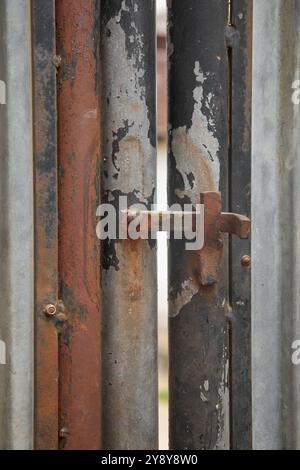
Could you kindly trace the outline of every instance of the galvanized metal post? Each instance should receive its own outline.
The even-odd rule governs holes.
[[[57,304],[58,296],[58,218],[57,195],[57,121],[56,98],[56,78],[57,72],[55,64],[56,52],[55,23],[55,0],[32,0],[32,9],[33,79],[34,143],[34,157],[35,179],[34,185],[35,205],[35,386],[35,449],[50,449],[54,450],[58,448],[58,333],[56,326],[57,317],[46,315],[45,306],[51,304]]]
[[[223,209],[227,207],[228,153],[228,74],[225,32],[228,16],[228,3],[215,0],[168,0],[169,17],[168,22],[169,36],[168,41],[169,63],[169,204],[200,204],[200,192],[220,190],[223,196]],[[170,449],[227,449],[229,445],[229,396],[228,369],[229,365],[228,330],[225,314],[229,312],[227,281],[226,252],[219,285],[200,287],[198,255],[196,251],[185,251],[185,241],[171,239],[169,256],[169,330],[170,380]]]
[[[254,228],[252,239],[253,252],[252,297],[253,419],[253,445],[255,449],[300,449],[300,371],[299,358],[300,332],[299,265],[300,261],[299,236],[300,194],[299,190],[300,172],[300,102],[299,97],[300,81],[300,3],[296,0],[275,0],[271,2],[254,0],[253,95],[252,172],[253,176],[252,209]]]
[[[0,361],[0,449],[32,449],[33,443],[33,317],[33,196],[32,192],[33,182],[32,153],[32,113],[31,104],[32,94],[31,71],[30,2],[19,0],[5,0],[0,3],[0,140],[0,209],[1,213],[0,226]]]
[[[58,0],[56,4],[57,52],[61,59],[58,87],[58,140],[59,184],[58,198],[59,204],[59,262],[60,298],[63,302],[65,319],[60,334],[60,447],[66,449],[99,449],[100,445],[100,282],[100,243],[96,235],[97,220],[96,215],[99,198],[100,117],[98,88],[99,80],[98,60],[99,56],[99,37],[100,27],[99,20],[100,2],[92,0]]]
[[[154,240],[106,240],[103,248],[102,271],[102,282],[103,318],[102,323],[103,447],[113,449],[154,449],[158,447],[157,374],[157,346],[156,247]],[[148,208],[154,202],[156,173],[155,52],[155,1],[102,0],[102,34],[101,46],[102,64],[102,84],[103,200],[113,204],[119,210],[119,196],[127,196],[129,205],[143,202]]]

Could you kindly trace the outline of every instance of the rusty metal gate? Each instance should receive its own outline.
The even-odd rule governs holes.
[[[158,443],[157,298],[156,240],[107,239],[101,243],[96,235],[99,203],[113,205],[120,214],[119,198],[126,196],[129,204],[144,204],[149,212],[156,199],[156,0],[3,0],[0,4],[0,43],[1,139],[5,143],[1,151],[1,185],[1,282],[0,357],[0,448],[67,449],[157,449]],[[168,0],[168,191],[169,205],[204,204],[204,248],[187,252],[184,241],[169,237],[169,362],[170,414],[169,433],[171,449],[252,449],[250,241],[248,237],[251,204],[252,0]],[[23,230],[12,230],[19,223]]]

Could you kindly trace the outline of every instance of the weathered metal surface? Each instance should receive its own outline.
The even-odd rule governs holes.
[[[0,306],[0,449],[31,449],[33,445],[33,281],[33,203],[32,187],[33,183],[32,164],[31,58],[30,21],[30,3],[19,0],[2,0],[0,4],[0,177]]]
[[[66,449],[99,449],[100,445],[100,309],[99,305],[100,285],[100,258],[99,241],[96,235],[96,212],[99,201],[100,120],[98,87],[99,83],[98,56],[99,58],[100,4],[98,0],[61,0],[56,3],[57,53],[61,58],[58,87],[58,113],[59,209],[59,263],[60,297],[64,305],[64,313],[67,318],[61,329],[60,340],[60,392],[59,396],[60,402],[60,447]]]
[[[299,82],[294,82],[300,79],[299,71],[300,53],[300,3],[295,0],[275,0],[271,2],[254,0],[253,81],[252,182],[252,210],[255,226],[252,236],[252,321],[253,437],[253,448],[258,449],[300,449],[300,377],[299,354],[294,342],[300,340],[299,264],[300,260],[299,243],[299,225],[300,203],[299,183],[300,177],[300,133]]]
[[[102,274],[103,319],[102,324],[103,437],[103,447],[113,449],[154,449],[158,446],[157,375],[157,346],[156,247],[154,240],[107,240],[103,245]],[[118,197],[123,195],[128,197],[129,206],[133,203],[144,203],[149,210],[155,196],[156,137],[155,88],[155,1],[103,0],[101,13],[102,25],[101,51],[102,57],[102,96],[103,186],[103,200],[118,206]]]
[[[229,150],[229,210],[250,216],[251,186],[251,112],[252,60],[252,0],[233,0],[231,6],[231,21],[232,27],[227,27],[226,36],[229,57],[230,77],[230,102],[231,114],[229,134],[230,141]],[[241,264],[241,258],[245,255],[250,255],[251,245],[250,241],[240,240],[232,236],[229,247],[229,300],[232,311],[230,325],[231,415],[231,449],[248,449],[252,446],[251,423],[251,305],[250,298],[251,294],[250,285],[251,271]]]
[[[56,52],[55,31],[55,1],[33,0],[32,5],[33,78],[34,144],[34,157],[35,179],[34,191],[35,199],[35,385],[35,449],[58,449],[58,336],[55,324],[56,318],[47,316],[50,312],[50,306],[44,311],[46,304],[56,303],[58,298],[58,223],[57,200],[57,185],[56,84],[56,69],[54,62]]]
[[[227,51],[225,43],[225,28],[227,23],[228,3],[212,0],[173,0],[169,0],[169,37],[168,41],[169,63],[169,204],[200,203],[200,192],[221,190],[223,197],[223,207],[227,211],[227,202],[228,118],[227,96],[228,84]],[[229,447],[229,432],[228,333],[225,315],[228,310],[228,301],[226,287],[226,267],[227,251],[225,242],[224,262],[220,274],[220,283],[209,286],[199,286],[199,260],[196,252],[184,250],[184,241],[172,240],[170,244],[169,279],[169,305],[170,403],[170,449],[225,449]]]

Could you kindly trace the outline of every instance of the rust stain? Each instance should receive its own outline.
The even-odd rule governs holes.
[[[60,447],[64,449],[99,449],[100,445],[100,309],[99,305],[100,285],[100,257],[99,242],[96,236],[96,209],[99,202],[99,174],[100,133],[98,85],[98,65],[99,3],[92,0],[61,0],[56,3],[58,53],[62,56],[58,90],[58,110],[59,114],[58,135],[58,150],[61,175],[59,182],[59,272],[61,289],[60,293],[68,320],[63,327],[60,344],[60,429],[66,430],[60,434],[61,438]]]
[[[39,2],[33,1],[32,9],[33,29],[32,35],[33,49],[34,135],[34,162],[35,176],[34,187],[35,209],[35,359],[35,449],[54,450],[58,448],[58,339],[54,321],[43,313],[44,305],[56,302],[58,291],[58,280],[57,211],[57,189],[56,120],[56,104],[55,100],[56,88],[56,73],[51,61],[51,57],[55,51],[54,14],[54,2],[49,1],[46,7],[41,11]],[[48,33],[41,37],[39,28],[46,24]]]

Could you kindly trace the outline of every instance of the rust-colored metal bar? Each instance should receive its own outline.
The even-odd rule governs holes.
[[[60,405],[59,421],[60,449],[99,449],[100,445],[100,309],[99,305],[100,285],[100,257],[99,242],[96,236],[96,210],[99,203],[99,173],[100,131],[98,85],[99,28],[100,2],[92,0],[58,0],[56,4],[57,54],[61,57],[58,87],[58,115],[59,207],[59,268],[60,294],[67,319],[62,327],[60,337],[60,368],[59,395]]]
[[[233,235],[237,235],[240,239],[245,239],[249,238],[250,232],[250,222],[249,218],[243,215],[239,214],[226,212],[222,212],[220,220],[220,230],[225,233],[228,233]]]
[[[58,241],[57,234],[58,224],[57,201],[57,154],[56,131],[56,69],[53,61],[55,54],[55,1],[33,0],[32,5],[33,78],[34,152],[35,183],[34,187],[35,205],[35,449],[58,449],[58,338],[54,317],[46,316],[43,309],[46,304],[56,304],[58,296]]]

